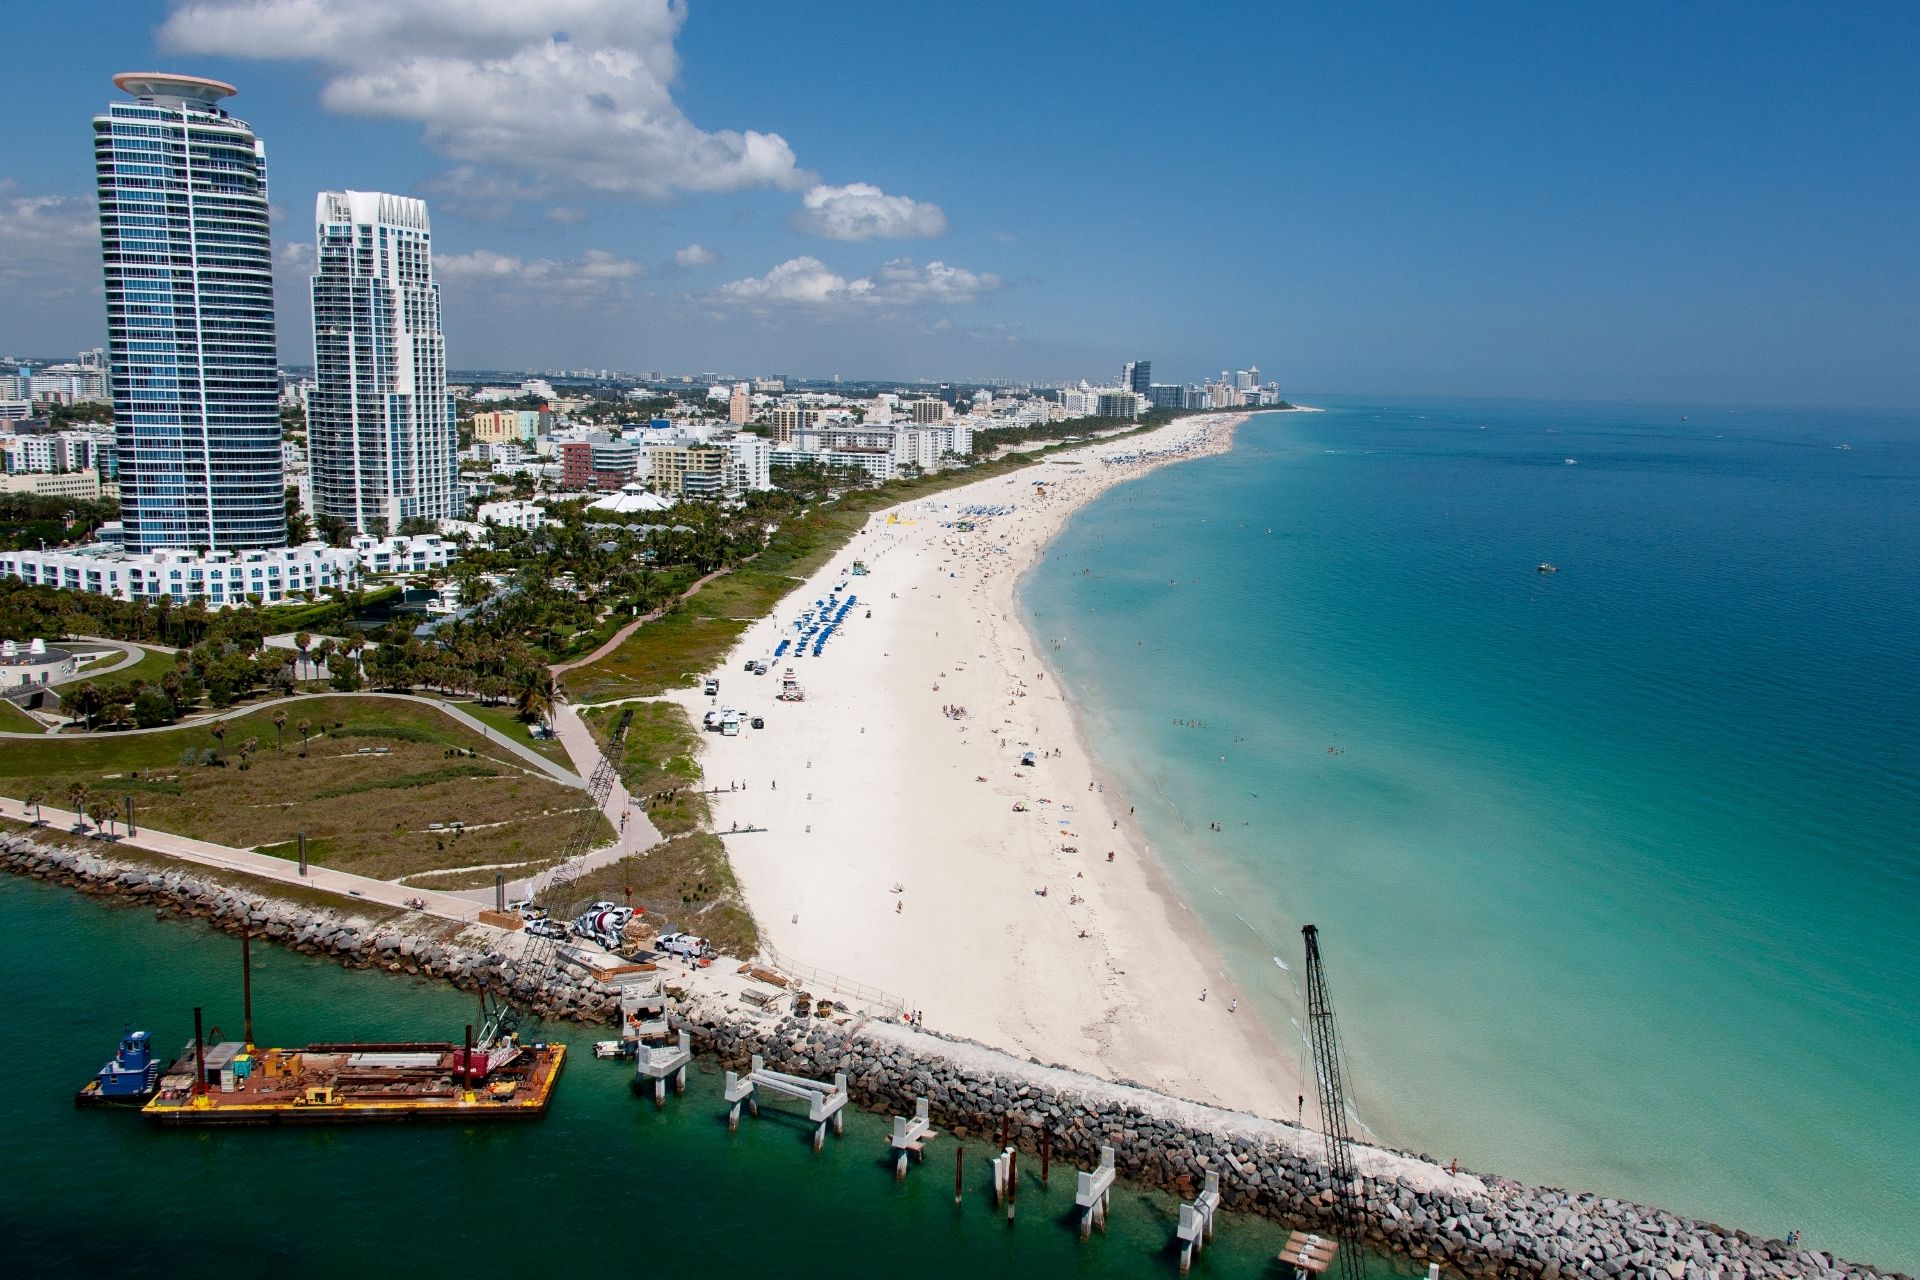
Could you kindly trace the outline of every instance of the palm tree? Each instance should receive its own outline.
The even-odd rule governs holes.
[[[103,727],[122,726],[130,717],[130,705],[125,701],[118,698],[112,701],[104,702],[100,714],[100,720]]]
[[[311,719],[303,718],[298,723],[296,727],[302,738],[301,756],[305,757],[307,753],[308,741],[312,727]]]
[[[94,719],[104,702],[103,696],[98,687],[91,681],[86,681],[77,687],[67,700],[76,716],[84,719],[88,730],[94,726]]]
[[[209,732],[216,742],[216,752],[223,745],[227,730],[226,722],[217,720],[209,726]]]
[[[92,817],[97,830],[111,834],[111,826],[117,813],[112,805],[104,800],[92,802],[88,807],[88,815]]]
[[[331,639],[323,638],[316,643],[313,652],[313,657],[315,676],[317,680],[319,670],[328,665],[335,651],[335,644]]]
[[[278,710],[272,720],[276,731],[276,751],[280,750],[282,741],[282,732],[288,720],[288,714],[283,710]]]
[[[67,793],[75,813],[79,821],[79,827],[84,832],[86,825],[86,808],[90,794],[90,787],[85,782],[75,782],[69,785]]]
[[[313,638],[309,632],[302,630],[295,635],[293,643],[301,659],[305,659],[313,642]]]
[[[241,771],[247,771],[250,767],[251,758],[258,748],[258,739],[250,736],[240,744],[238,751]]]
[[[521,674],[517,703],[521,720],[545,723],[551,720],[557,697],[557,687],[551,671],[542,665],[525,669]]]
[[[37,785],[28,789],[24,796],[24,804],[33,810],[33,822],[36,826],[42,824],[41,806],[46,796],[46,787]]]

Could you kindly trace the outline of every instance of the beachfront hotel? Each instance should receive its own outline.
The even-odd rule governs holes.
[[[263,145],[248,126],[216,105],[237,91],[225,82],[193,76],[138,72],[113,77],[132,100],[114,103],[92,121],[108,322],[108,350],[126,550],[138,554],[169,548],[252,549],[284,546],[286,530],[267,182]]]
[[[392,532],[406,519],[444,520],[460,515],[463,505],[458,487],[458,443],[454,403],[447,391],[439,291],[432,272],[429,219],[424,200],[375,192],[331,191],[318,194],[316,205],[316,271],[312,278],[315,384],[308,400],[308,433],[315,513],[340,518],[360,532]]]

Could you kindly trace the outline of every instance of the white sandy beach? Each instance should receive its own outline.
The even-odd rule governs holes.
[[[1055,456],[1054,461],[879,513],[833,560],[748,633],[719,672],[719,698],[676,692],[696,720],[715,704],[766,717],[767,728],[728,738],[708,733],[703,764],[709,786],[742,788],[715,798],[716,825],[766,828],[724,838],[764,937],[789,958],[888,990],[923,1012],[926,1025],[1040,1059],[1264,1115],[1293,1119],[1301,1076],[1296,1051],[1232,1001],[1238,994],[1131,822],[1125,799],[1101,782],[1066,703],[1017,614],[1014,584],[1069,515],[1096,494],[1176,456],[1109,464],[1104,457],[1179,449],[1183,458],[1225,450],[1240,415],[1184,419],[1152,433]],[[837,589],[859,599],[820,657],[781,657],[759,678],[741,669],[746,658],[768,659],[801,610]],[[803,703],[776,700],[787,667],[806,691]],[[963,516],[967,507],[1012,507],[1007,515]],[[1028,749],[1043,757],[1030,769],[1019,764]],[[851,577],[854,560],[865,560],[871,574]]]

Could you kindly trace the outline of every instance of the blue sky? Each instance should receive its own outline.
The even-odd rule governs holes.
[[[315,191],[340,186],[423,194],[432,205],[452,363],[952,378],[1100,377],[1143,355],[1165,381],[1256,363],[1290,390],[1920,405],[1920,9],[1910,4],[1306,5],[801,4],[710,0],[35,0],[7,7],[10,54],[33,73],[0,164],[0,352],[58,353],[102,340],[88,122],[113,96],[112,72],[154,66],[222,76],[242,89],[229,105],[267,140],[277,222],[283,354],[297,362],[309,341],[303,278]]]

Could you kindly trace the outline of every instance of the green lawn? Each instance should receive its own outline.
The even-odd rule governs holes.
[[[533,738],[530,733],[530,726],[521,720],[511,704],[488,704],[476,701],[449,700],[449,704],[489,725],[495,732],[517,744],[528,747],[549,759],[572,770],[572,762],[563,745],[556,738]]]
[[[104,684],[125,684],[137,680],[155,683],[176,666],[176,656],[172,653],[141,646],[144,652],[142,658],[130,667],[101,678]]]
[[[84,782],[94,799],[120,805],[131,794],[140,820],[158,829],[293,858],[297,832],[308,832],[310,861],[386,879],[454,869],[475,885],[490,883],[495,866],[514,874],[552,864],[574,833],[589,827],[595,844],[614,835],[604,817],[588,809],[585,794],[530,769],[521,759],[428,706],[402,700],[338,698],[270,705],[228,722],[223,742],[201,724],[152,734],[107,734],[0,742],[0,792],[17,797],[42,787],[50,804],[70,808],[69,785]],[[240,745],[251,738],[259,744],[249,768],[241,769]],[[278,750],[272,714],[280,708],[289,716]],[[298,724],[310,720],[313,735],[303,755]],[[463,832],[428,827],[457,820],[465,824]]]
[[[630,707],[634,713],[625,740],[621,777],[631,794],[641,799],[647,816],[662,834],[671,838],[706,826],[710,812],[706,796],[699,789],[702,773],[697,759],[701,746],[700,734],[679,704],[663,701],[645,701],[585,709],[581,716],[601,744],[622,711]]]
[[[44,726],[10,702],[0,701],[0,729],[9,732],[44,732]]]

